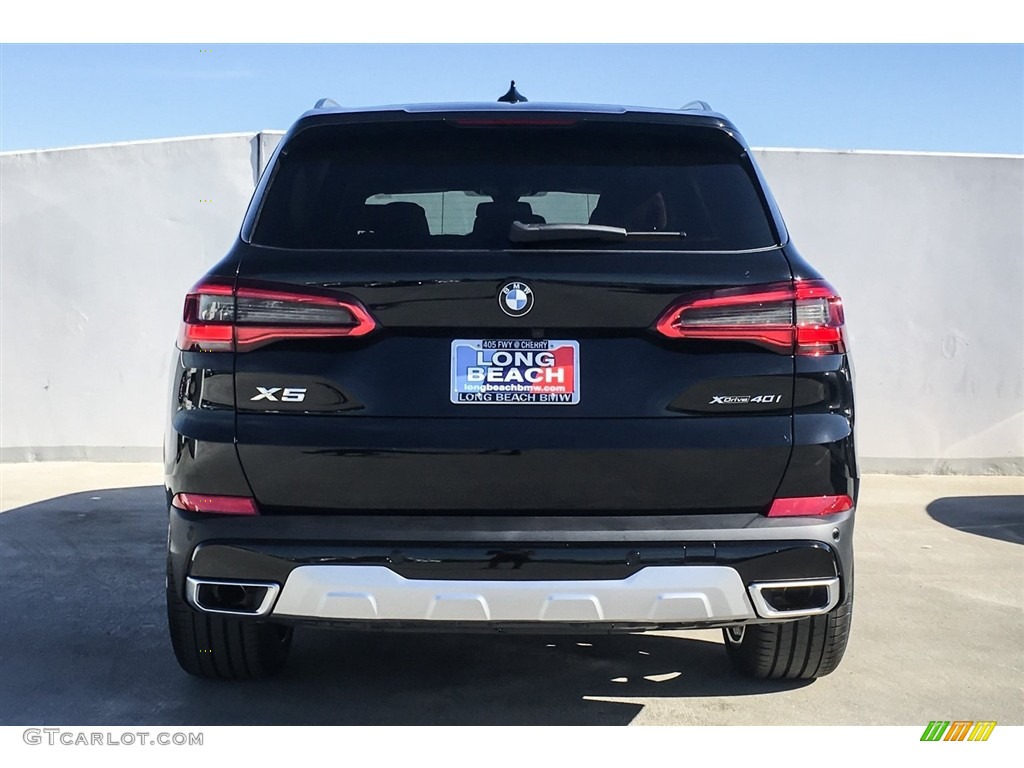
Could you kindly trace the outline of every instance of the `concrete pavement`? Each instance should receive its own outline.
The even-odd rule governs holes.
[[[996,720],[1001,724],[1024,724],[1024,479],[1019,477],[865,476],[856,531],[857,593],[852,637],[845,660],[834,675],[806,684],[748,682],[730,671],[718,631],[592,637],[377,635],[298,629],[290,663],[280,676],[264,682],[228,683],[196,680],[177,669],[166,634],[163,599],[165,516],[159,464],[46,463],[0,465],[0,681],[0,724],[456,724],[854,724],[923,725],[934,719]]]

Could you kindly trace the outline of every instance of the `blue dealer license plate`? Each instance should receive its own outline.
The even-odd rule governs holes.
[[[579,403],[579,342],[566,340],[476,340],[456,339],[451,342],[451,402],[458,404],[521,404],[571,405]]]

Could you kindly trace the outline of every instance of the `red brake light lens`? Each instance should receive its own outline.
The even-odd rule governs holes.
[[[798,497],[790,498],[779,498],[774,500],[767,514],[768,517],[808,516],[823,516],[846,511],[853,508],[853,502],[850,496],[843,495],[835,496]]]
[[[255,515],[259,514],[258,508],[254,499],[249,497],[226,496],[189,493],[178,493],[172,498],[171,506],[186,511],[213,514],[246,515]]]
[[[186,297],[178,348],[185,350],[246,352],[277,340],[293,338],[355,337],[369,334],[376,326],[376,322],[364,307],[354,299],[282,288],[240,284],[234,291],[230,285],[206,281],[195,287]]]
[[[554,118],[500,117],[488,118],[458,118],[452,121],[458,126],[471,127],[522,126],[545,127],[560,127],[577,125],[579,121],[574,119]]]
[[[233,347],[233,328],[230,321],[234,305],[232,286],[225,283],[205,282],[196,286],[186,295],[183,312],[183,320],[177,342],[178,348],[184,350],[217,351],[231,351]]]
[[[820,280],[807,280],[716,291],[684,297],[666,311],[656,323],[657,330],[666,337],[728,340],[752,342],[781,353],[804,355],[818,355],[846,352],[844,317],[841,298],[827,282]]]

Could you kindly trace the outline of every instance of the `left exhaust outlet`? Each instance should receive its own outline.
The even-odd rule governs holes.
[[[280,585],[272,582],[244,582],[198,579],[192,577],[186,577],[186,596],[189,603],[198,610],[211,613],[257,616],[264,616],[270,613],[280,591]]]

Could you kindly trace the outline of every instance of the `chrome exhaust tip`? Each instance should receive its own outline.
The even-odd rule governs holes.
[[[186,577],[186,597],[188,602],[197,609],[204,612],[236,615],[261,616],[269,614],[280,591],[280,585],[272,582],[244,582],[211,580]]]
[[[806,617],[827,613],[838,604],[840,593],[838,576],[828,579],[806,580],[797,580],[753,583],[748,587],[751,599],[759,616],[773,619]]]

